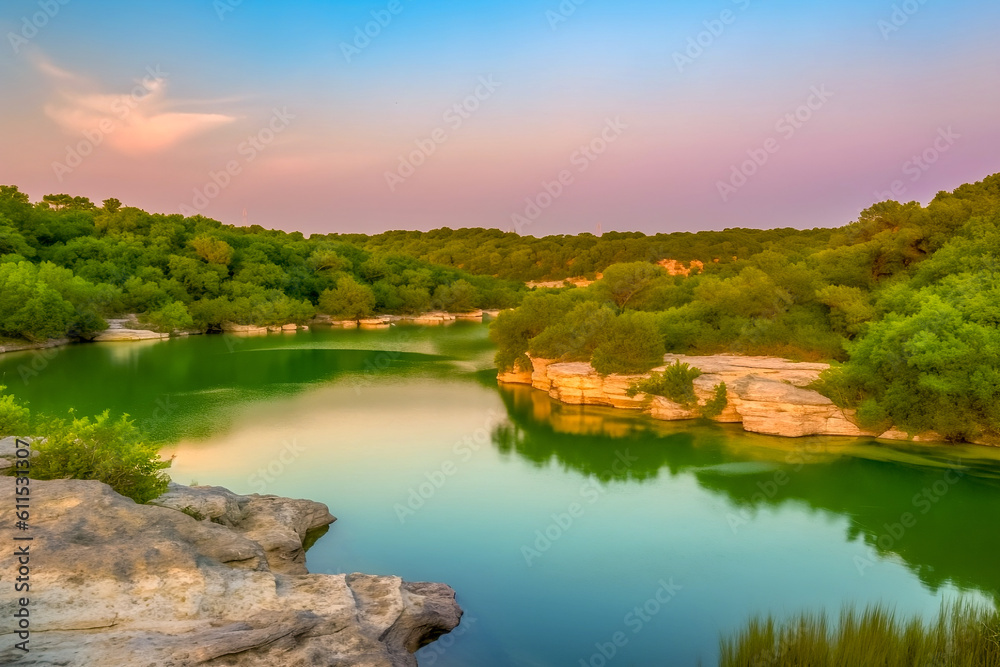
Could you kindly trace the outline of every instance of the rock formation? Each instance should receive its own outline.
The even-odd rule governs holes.
[[[77,480],[31,481],[31,531],[30,554],[30,592],[15,594],[11,579],[17,567],[14,552],[14,477],[0,477],[0,515],[5,548],[0,557],[0,617],[0,664],[117,667],[126,665],[189,666],[344,666],[397,667],[417,665],[413,651],[457,627],[461,614],[452,589],[442,584],[403,582],[399,577],[307,574],[302,540],[307,532],[334,521],[323,504],[266,496],[241,496],[219,488],[173,486],[155,505],[138,505],[99,482]],[[13,617],[22,595],[30,600],[30,653],[15,649]]]
[[[728,355],[694,356],[669,354],[664,357],[664,366],[653,370],[662,371],[665,366],[680,361],[702,371],[702,375],[693,381],[695,392],[701,405],[713,397],[715,387],[721,382],[726,382],[728,405],[715,421],[741,423],[745,430],[764,434],[793,437],[812,435],[870,436],[891,439],[908,439],[907,434],[897,431],[874,433],[863,430],[855,424],[853,411],[840,409],[830,399],[807,387],[829,366],[823,363],[799,363],[772,357]],[[599,375],[588,362],[561,362],[532,358],[532,372],[517,370],[500,373],[497,378],[501,382],[529,384],[563,403],[606,406],[645,411],[658,420],[680,420],[698,418],[699,412],[662,397],[639,394],[631,398],[626,393],[629,386],[649,375]],[[934,434],[926,434],[914,440],[934,440]]]

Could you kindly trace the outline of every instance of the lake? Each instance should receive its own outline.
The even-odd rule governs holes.
[[[322,329],[261,337],[199,336],[147,343],[92,344],[0,356],[0,381],[38,412],[128,412],[176,457],[170,473],[177,482],[221,485],[241,493],[268,493],[323,501],[339,519],[308,553],[309,571],[320,573],[363,572],[450,583],[466,613],[457,632],[420,651],[421,665],[457,666],[714,665],[720,633],[732,632],[756,611],[783,615],[806,609],[837,613],[843,605],[887,601],[903,613],[935,614],[942,601],[963,597],[993,601],[1000,593],[1000,452],[988,448],[875,444],[867,440],[822,438],[780,439],[744,433],[738,427],[690,422],[662,423],[628,411],[561,405],[529,387],[497,387],[487,325],[463,323],[443,328],[401,326],[375,331]]]

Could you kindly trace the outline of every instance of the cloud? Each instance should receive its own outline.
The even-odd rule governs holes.
[[[235,116],[216,113],[197,113],[178,110],[178,106],[198,103],[190,101],[182,103],[167,99],[168,73],[149,66],[145,74],[128,93],[103,93],[98,85],[83,77],[56,66],[42,57],[35,57],[36,68],[51,81],[53,89],[52,99],[44,106],[44,113],[69,134],[78,136],[99,134],[107,145],[118,152],[129,155],[141,155],[162,152],[185,140],[205,133],[237,120]]]

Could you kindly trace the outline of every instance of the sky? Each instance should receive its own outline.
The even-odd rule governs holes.
[[[673,2],[646,0],[356,0],[171,0],[3,0],[0,20],[0,183],[17,185],[35,200],[50,192],[86,196],[97,202],[112,197],[151,212],[201,214],[231,224],[248,223],[313,233],[473,227],[493,227],[536,236],[616,230],[652,233],[709,229],[837,226],[851,222],[863,208],[886,198],[926,203],[937,193],[1000,171],[999,3],[950,0],[804,2],[748,0]]]

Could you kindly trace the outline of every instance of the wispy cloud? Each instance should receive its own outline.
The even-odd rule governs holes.
[[[167,95],[169,73],[161,71],[159,67],[148,67],[143,75],[128,92],[105,92],[99,84],[85,77],[57,66],[42,56],[35,56],[35,67],[48,78],[52,86],[52,96],[44,107],[44,113],[69,135],[83,135],[98,132],[105,137],[108,146],[124,154],[139,155],[164,151],[187,139],[197,136],[237,120],[235,116],[218,113],[199,113],[180,110],[179,107],[197,105],[201,102],[189,100],[181,101],[169,99]]]

